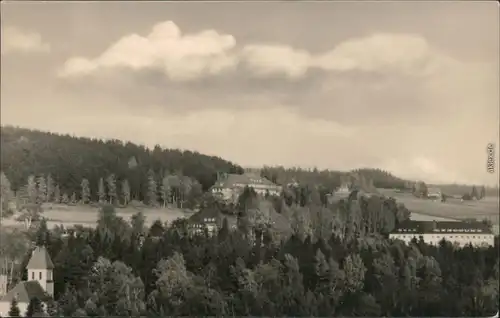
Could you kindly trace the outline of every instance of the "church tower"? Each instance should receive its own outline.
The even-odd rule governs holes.
[[[45,247],[41,246],[37,246],[33,251],[29,262],[27,266],[28,276],[28,281],[38,281],[40,285],[49,296],[54,297],[54,288],[53,275],[54,265]]]

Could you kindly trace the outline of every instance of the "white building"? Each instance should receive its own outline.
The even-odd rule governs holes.
[[[408,243],[415,237],[418,241],[421,236],[426,244],[436,245],[444,239],[458,246],[462,247],[471,244],[474,246],[494,246],[494,235],[488,227],[488,226],[480,222],[466,222],[444,221],[414,221],[410,220],[401,223],[393,232],[389,234],[389,239],[398,239]]]
[[[282,192],[282,187],[275,184],[266,178],[250,173],[240,175],[236,174],[228,174],[217,181],[211,189],[211,192],[216,195],[225,200],[235,200],[243,191],[245,187],[250,187],[254,189],[257,194],[263,195],[267,194],[277,196]]]
[[[7,318],[13,298],[16,298],[21,315],[24,316],[30,301],[35,297],[39,299],[45,307],[47,301],[53,298],[54,289],[53,274],[54,265],[45,247],[37,247],[33,250],[31,258],[27,266],[27,281],[20,282],[0,299],[0,316]]]
[[[192,215],[188,220],[188,227],[191,234],[202,234],[206,229],[209,235],[216,234],[218,230],[222,228],[224,220],[226,218],[230,229],[236,229],[237,225],[237,217],[230,215],[223,215],[218,209],[210,208],[203,208],[198,212]]]
[[[427,191],[427,198],[430,199],[437,200],[441,200],[442,196],[442,193],[440,189],[435,187],[429,187]]]

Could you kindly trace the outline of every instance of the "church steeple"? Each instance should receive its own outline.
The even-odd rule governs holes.
[[[54,290],[53,275],[54,265],[45,247],[41,246],[37,246],[33,251],[30,260],[27,265],[28,277],[28,281],[38,281],[41,286],[49,296],[53,297]]]

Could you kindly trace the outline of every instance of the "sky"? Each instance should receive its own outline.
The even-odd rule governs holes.
[[[498,184],[499,98],[499,8],[494,1],[452,2],[401,1],[393,2],[121,2],[24,2],[2,1],[1,6],[1,124],[93,137],[122,139],[146,145],[194,150],[233,161],[244,166],[277,165],[339,170],[368,167],[385,169],[400,177],[437,183]],[[487,173],[487,143],[496,143],[496,174]]]

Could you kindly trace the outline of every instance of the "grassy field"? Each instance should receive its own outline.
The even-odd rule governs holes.
[[[479,220],[486,218],[491,220],[494,225],[495,232],[498,233],[499,215],[499,197],[487,197],[479,201],[467,201],[461,202],[460,200],[450,199],[444,203],[437,201],[419,199],[408,193],[399,193],[391,190],[379,189],[380,193],[394,198],[399,202],[403,203],[412,213],[411,218],[415,220],[434,220],[439,221],[454,220],[458,221],[462,219],[471,218],[475,218]],[[43,214],[48,220],[49,227],[53,227],[61,224],[65,226],[70,226],[75,224],[79,224],[87,226],[95,226],[98,218],[98,209],[94,207],[79,205],[75,206],[57,205],[45,206]],[[127,208],[116,208],[117,215],[122,217],[127,220],[135,213],[142,211],[146,217],[146,223],[149,227],[155,220],[159,219],[163,222],[167,221],[170,222],[178,218],[183,218],[188,217],[192,214],[179,209],[164,208],[139,208],[127,207]],[[3,225],[8,226],[23,226],[11,218],[2,220]]]
[[[72,206],[51,204],[53,205],[43,207],[43,216],[47,219],[47,223],[50,229],[61,224],[67,227],[74,225],[95,226],[98,218],[98,208],[89,206],[81,205]],[[132,215],[140,211],[142,211],[146,217],[146,226],[150,226],[155,220],[159,219],[163,222],[171,222],[176,219],[188,217],[192,214],[179,209],[165,208],[136,208],[128,207],[126,208],[116,208],[117,215],[128,221]],[[2,223],[6,226],[17,226],[21,227],[23,223],[17,222],[12,218],[2,220]]]
[[[393,191],[381,189],[380,192],[387,196],[393,197],[399,202],[403,203],[412,213],[412,219],[419,220],[447,220],[457,220],[469,218],[474,218],[480,220],[486,218],[491,220],[493,224],[499,225],[499,197],[487,197],[479,201],[463,201],[456,199],[450,199],[446,202],[427,200],[417,198],[409,193],[398,193]]]

